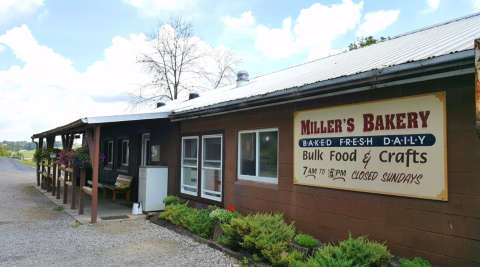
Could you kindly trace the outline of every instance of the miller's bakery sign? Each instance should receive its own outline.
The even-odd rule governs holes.
[[[294,127],[294,183],[304,185],[422,198],[448,201],[447,188],[446,119],[446,100],[445,91],[432,94],[386,100],[295,112]]]

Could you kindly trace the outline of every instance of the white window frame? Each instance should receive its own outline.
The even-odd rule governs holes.
[[[181,175],[180,179],[181,183],[181,189],[180,187],[181,193],[197,196],[198,194],[198,188],[199,160],[199,136],[188,136],[186,137],[182,137],[181,152]],[[197,162],[196,166],[192,165],[183,165],[184,159],[191,159],[193,160],[195,158],[184,158],[184,140],[187,139],[196,139],[197,141],[197,156],[196,160]],[[186,167],[197,168],[197,174],[196,187],[188,185],[184,185],[183,182],[183,168]],[[193,188],[191,189],[196,189],[196,190],[195,194],[194,192],[184,190],[184,187]]]
[[[142,134],[142,140],[141,157],[141,165],[143,166],[147,166],[148,163],[147,158],[148,160],[148,155],[146,158],[146,153],[144,152],[148,151],[147,142],[148,141],[150,141],[150,133],[144,133],[146,134]],[[147,136],[148,134],[148,139],[146,138]]]
[[[113,155],[114,149],[114,142],[112,141],[108,141],[107,144],[107,157],[109,152],[110,153],[110,157],[111,157],[109,161],[108,160],[107,164],[113,164],[113,160],[114,156],[113,157],[114,153]],[[110,148],[110,143],[111,145],[111,151]]]
[[[279,165],[278,161],[279,153],[279,139],[280,134],[278,128],[270,128],[266,129],[262,129],[250,130],[238,131],[238,144],[237,167],[237,175],[238,179],[249,180],[268,183],[278,183],[278,175]],[[276,131],[278,136],[277,141],[277,177],[275,178],[267,177],[263,177],[259,176],[260,166],[260,158],[259,154],[260,148],[259,136],[261,132],[271,132]],[[241,135],[246,133],[255,133],[256,139],[255,138],[256,145],[255,143],[256,150],[255,154],[256,160],[256,176],[244,175],[241,174]]]
[[[213,135],[203,135],[202,138],[202,164],[201,162],[202,169],[201,190],[201,197],[203,198],[210,199],[216,201],[220,201],[222,200],[223,192],[223,176],[222,172],[223,168],[223,135],[221,134],[215,134]],[[209,167],[205,167],[204,164],[205,161],[204,156],[205,155],[204,150],[205,152],[204,139],[207,138],[220,138],[221,149],[220,150],[220,166],[219,168]],[[204,189],[204,182],[205,180],[204,169],[219,170],[220,172],[220,182],[221,180],[220,188],[220,192],[214,191],[212,191]],[[216,194],[220,193],[220,197],[215,197],[208,195],[204,194],[204,192],[215,194]]]
[[[121,153],[122,151],[121,156],[121,165],[124,166],[129,166],[129,140],[122,140]],[[125,152],[123,149],[123,143],[127,143],[127,149],[126,153],[127,153],[126,159],[126,163],[123,163],[123,155]]]

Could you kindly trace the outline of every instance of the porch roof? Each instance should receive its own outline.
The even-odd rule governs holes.
[[[144,120],[157,119],[168,118],[172,111],[158,111],[154,113],[143,113],[135,114],[115,115],[107,116],[91,117],[87,117],[59,127],[40,133],[32,135],[32,138],[40,138],[44,137],[58,135],[78,131],[83,131],[84,127],[93,126],[97,124],[102,124],[118,122],[131,121]]]

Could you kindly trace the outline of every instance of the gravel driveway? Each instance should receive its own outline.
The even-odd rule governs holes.
[[[63,211],[52,211],[54,204],[33,187],[35,180],[35,175],[21,167],[15,172],[14,163],[9,163],[0,158],[0,266],[132,266],[237,266],[237,261],[203,244],[198,243],[187,237],[179,235],[162,227],[153,224],[146,220],[136,220],[109,222],[104,222],[93,225],[81,225],[75,224],[74,219]],[[11,170],[7,173],[4,168]]]

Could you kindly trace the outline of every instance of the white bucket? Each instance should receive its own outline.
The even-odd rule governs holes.
[[[143,214],[142,207],[141,203],[133,203],[132,211],[132,215],[139,215]]]

